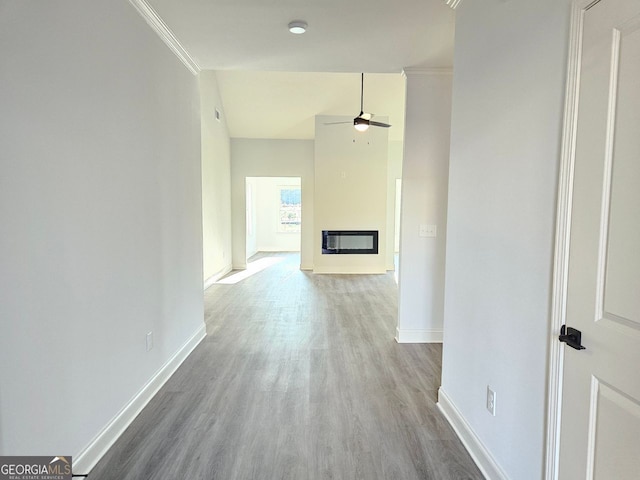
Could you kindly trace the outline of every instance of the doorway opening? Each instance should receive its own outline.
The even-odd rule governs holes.
[[[395,183],[395,201],[394,224],[394,276],[396,283],[398,283],[399,273],[399,261],[400,239],[401,201],[402,180],[398,178]]]
[[[247,261],[259,253],[268,252],[301,252],[302,202],[301,177],[246,177],[246,257]]]

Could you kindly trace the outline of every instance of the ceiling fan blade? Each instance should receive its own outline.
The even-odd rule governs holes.
[[[388,128],[392,125],[384,123],[371,120],[376,115],[372,113],[365,113],[363,109],[364,85],[364,72],[361,75],[361,80],[360,113],[354,118],[353,122],[332,122],[324,123],[324,125],[346,124],[351,123],[355,126],[356,130],[366,131],[369,126],[375,126],[379,127]]]
[[[324,125],[330,125],[347,124],[353,124],[353,121],[343,121],[339,122],[326,122],[322,124]]]

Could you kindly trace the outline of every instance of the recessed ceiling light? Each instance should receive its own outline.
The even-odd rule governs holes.
[[[294,34],[301,34],[305,33],[308,25],[305,21],[298,20],[294,21],[293,21],[288,24],[289,31]]]

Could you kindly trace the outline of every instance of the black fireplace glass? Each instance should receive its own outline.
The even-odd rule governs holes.
[[[322,235],[322,254],[378,254],[378,231],[366,230],[367,231],[345,230],[323,230]]]

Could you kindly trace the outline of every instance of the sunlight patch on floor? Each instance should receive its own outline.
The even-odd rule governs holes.
[[[272,257],[266,257],[247,263],[247,267],[246,269],[232,274],[217,281],[216,284],[236,284],[275,264],[283,261],[285,257],[278,257],[274,256]]]

